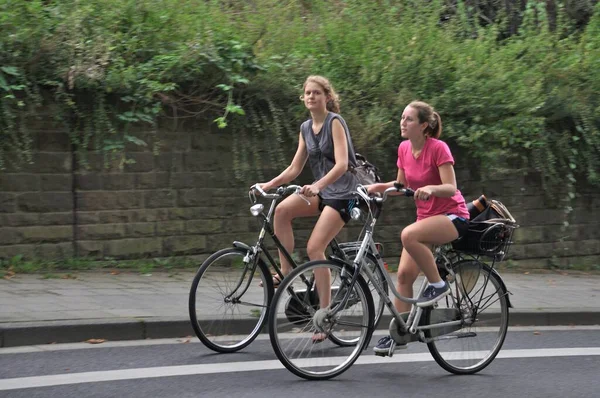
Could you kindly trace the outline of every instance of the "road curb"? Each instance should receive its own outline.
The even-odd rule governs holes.
[[[31,345],[84,342],[90,339],[104,339],[108,341],[136,340],[166,338],[174,338],[195,335],[188,318],[150,318],[148,319],[123,319],[109,320],[103,319],[89,320],[31,322],[20,322],[0,324],[0,347],[11,347]],[[600,325],[600,311],[551,311],[547,312],[531,311],[510,311],[509,326],[515,326]],[[385,314],[379,324],[379,329],[384,329],[388,327],[392,316]]]

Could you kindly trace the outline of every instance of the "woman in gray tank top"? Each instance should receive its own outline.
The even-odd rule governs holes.
[[[308,159],[315,180],[310,185],[304,185],[300,193],[307,198],[310,204],[297,195],[291,195],[280,203],[275,210],[274,227],[275,233],[290,254],[294,248],[294,236],[291,222],[296,218],[320,215],[307,244],[307,253],[311,261],[325,259],[325,249],[350,219],[350,211],[357,203],[354,195],[358,182],[356,176],[348,170],[356,165],[355,153],[347,126],[344,120],[339,114],[339,99],[329,81],[322,76],[309,76],[303,86],[303,94],[301,98],[312,117],[301,125],[297,151],[290,165],[280,174],[267,183],[258,184],[266,191],[287,184],[299,176]],[[321,309],[329,306],[331,298],[330,283],[331,276],[328,269],[314,271]],[[283,275],[289,274],[291,266],[280,252],[280,259]],[[320,342],[328,338],[325,333],[314,332],[313,341]],[[280,281],[275,275],[273,283],[277,286]]]

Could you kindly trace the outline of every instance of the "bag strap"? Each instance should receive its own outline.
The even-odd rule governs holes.
[[[332,159],[324,154],[320,149],[319,141],[317,139],[315,135],[312,130],[312,126],[313,122],[311,119],[309,126],[308,125],[309,129],[308,134],[311,138],[315,147],[319,149],[321,155],[329,160],[335,165],[335,159]],[[348,170],[346,171],[350,171],[352,174],[356,174],[356,171],[355,171],[353,166],[349,164],[348,166]],[[333,122],[334,118],[331,118],[331,123]],[[348,133],[344,131],[346,136]]]

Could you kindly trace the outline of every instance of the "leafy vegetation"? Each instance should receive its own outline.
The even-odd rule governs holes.
[[[127,145],[147,145],[141,132],[155,132],[160,118],[209,118],[231,135],[239,178],[260,172],[266,164],[278,169],[290,159],[299,125],[306,115],[298,98],[301,83],[310,73],[328,76],[342,96],[342,111],[350,125],[356,147],[392,169],[394,149],[398,141],[398,118],[406,104],[417,98],[432,103],[443,115],[445,138],[462,146],[488,169],[521,168],[540,171],[546,184],[568,184],[571,196],[577,181],[599,184],[600,146],[600,6],[594,1],[537,1],[515,2],[483,1],[339,0],[335,1],[257,0],[238,2],[223,0],[105,0],[20,1],[4,0],[0,6],[0,170],[8,161],[31,162],[32,136],[27,124],[42,110],[51,106],[58,123],[69,131],[83,167],[89,150],[104,152],[107,164],[126,164],[123,152]]]

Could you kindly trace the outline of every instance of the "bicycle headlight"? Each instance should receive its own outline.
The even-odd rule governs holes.
[[[250,211],[253,217],[254,215],[255,217],[261,214],[264,209],[264,205],[262,204],[256,204],[252,206],[251,205]]]
[[[361,216],[362,212],[361,211],[358,207],[355,207],[351,209],[350,215],[353,220],[359,220]]]

